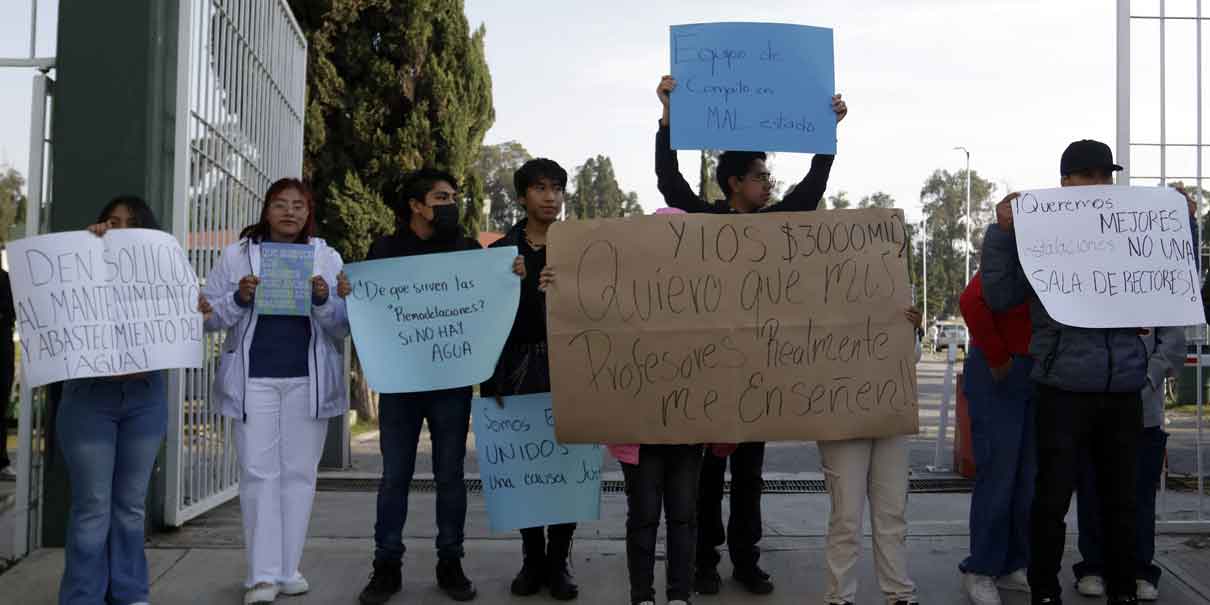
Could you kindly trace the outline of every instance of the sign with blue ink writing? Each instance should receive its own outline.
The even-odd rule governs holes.
[[[260,282],[256,288],[255,308],[258,315],[279,315],[306,316],[310,315],[311,297],[311,280],[314,263],[314,249],[311,245],[264,242],[260,246]]]
[[[120,375],[173,368],[200,368],[203,361],[203,318],[197,311],[199,291],[198,278],[176,239],[166,232],[144,229],[111,229],[102,238],[86,231],[55,233],[9,242],[8,249],[16,324],[20,337],[23,382],[32,387],[69,379]]]
[[[600,477],[603,454],[601,445],[566,445],[558,443],[555,437],[551,393],[505,397],[503,408],[493,398],[476,398],[473,403],[472,419],[481,478],[491,530],[498,533],[523,528],[600,519]]]
[[[762,23],[713,23],[671,26],[671,73],[678,83],[670,98],[671,145],[675,149],[710,149],[799,152],[835,154],[836,148],[836,119],[830,103],[835,91],[833,37],[832,29],[786,24]]]
[[[1120,328],[1198,325],[1205,321],[1200,286],[1197,240],[1191,228],[1191,218],[1185,197],[1168,187],[1085,186],[1023,191],[1012,202],[1014,230],[1020,263],[1029,284],[1048,313],[1059,323],[1080,328]]]
[[[514,320],[519,301],[520,279],[512,271],[512,264],[518,253],[516,246],[376,260],[345,265],[345,271],[353,290],[346,300],[352,335],[370,387],[380,393],[421,392],[479,384],[491,376]]]

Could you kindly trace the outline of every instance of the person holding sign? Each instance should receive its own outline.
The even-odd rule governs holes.
[[[1101,516],[1106,590],[1109,603],[1136,603],[1137,480],[1142,414],[1141,391],[1148,379],[1148,355],[1137,327],[1079,328],[1058,323],[1048,312],[1022,268],[1014,233],[1013,201],[1019,196],[1013,192],[996,206],[997,222],[987,228],[982,254],[984,295],[993,312],[1004,312],[1028,300],[1032,327],[1030,352],[1036,363],[1030,375],[1036,384],[1037,473],[1031,515],[1029,580],[1034,604],[1061,604],[1061,589],[1058,579],[1065,543],[1065,518],[1084,454],[1090,453],[1098,496],[1097,509]],[[1065,150],[1059,163],[1062,187],[1110,185],[1117,169],[1108,146],[1096,140],[1075,141]],[[1190,228],[1196,241],[1196,224]]]
[[[734,568],[732,576],[753,594],[769,594],[775,589],[770,577],[759,566],[759,542],[762,531],[760,501],[763,482],[762,473],[765,444],[761,442],[741,443],[730,457],[732,478],[730,519],[725,530],[722,521],[722,501],[727,459],[707,455],[702,465],[700,489],[696,590],[703,594],[718,594],[722,581],[716,567],[722,558],[715,548],[726,541]],[[657,95],[662,105],[662,115],[656,138],[655,167],[659,188],[668,206],[690,213],[735,213],[809,211],[817,208],[824,194],[834,155],[815,155],[809,173],[780,203],[770,206],[772,183],[764,152],[726,151],[719,158],[715,176],[726,199],[712,202],[699,198],[680,172],[676,153],[670,146],[670,95],[675,92],[678,83],[670,76],[664,76],[657,87]],[[839,123],[847,114],[847,106],[839,94],[832,98],[832,109]]]
[[[1034,433],[1033,385],[1028,376],[1034,362],[1028,355],[1030,324],[1028,305],[1022,303],[1003,313],[992,312],[984,297],[982,276],[977,271],[959,299],[960,308],[971,335],[971,346],[964,365],[963,391],[968,399],[976,474],[970,512],[970,554],[959,566],[963,576],[963,588],[974,605],[999,605],[999,589],[1029,592],[1025,569],[1029,561],[1029,509],[1033,496],[1033,479],[1036,471]]]
[[[370,580],[359,595],[360,602],[366,605],[384,604],[402,588],[403,527],[406,521],[410,481],[413,475],[420,431],[426,421],[432,438],[432,460],[437,492],[437,547],[439,560],[436,571],[438,586],[455,601],[469,601],[476,597],[476,589],[462,569],[464,530],[467,502],[463,472],[472,403],[473,390],[470,385],[458,388],[410,393],[382,393],[379,406],[380,444],[384,470],[378,493],[373,570]],[[376,240],[370,247],[367,260],[423,255],[478,249],[480,243],[462,234],[455,177],[441,170],[423,169],[407,175],[392,206],[396,220],[396,233]],[[526,274],[524,257],[517,256],[512,264],[512,271],[523,278]]]
[[[248,570],[244,603],[271,603],[279,595],[301,595],[311,588],[299,570],[329,418],[343,415],[348,407],[343,378],[343,339],[350,333],[344,299],[350,289],[341,272],[343,264],[340,254],[315,236],[314,199],[307,185],[288,177],[275,182],[266,192],[259,221],[241,231],[240,240],[226,248],[207,277],[200,306],[207,331],[226,330],[214,384],[214,402],[224,416],[235,418],[235,441],[240,463],[239,489]],[[258,314],[256,292],[262,279],[262,251],[271,244],[299,244],[313,248],[314,276],[298,278],[312,292],[308,315]],[[337,283],[337,297],[330,296],[331,283]]]
[[[1137,536],[1135,564],[1137,596],[1140,601],[1156,601],[1159,595],[1158,584],[1163,570],[1153,562],[1155,551],[1156,495],[1163,469],[1168,434],[1163,429],[1165,397],[1165,382],[1184,363],[1186,351],[1184,328],[1170,326],[1141,330],[1141,337],[1148,353],[1147,381],[1141,393],[1143,412],[1138,464],[1137,488]],[[1078,545],[1082,560],[1073,566],[1073,573],[1077,579],[1077,589],[1083,596],[1104,596],[1104,540],[1097,504],[1096,478],[1090,454],[1086,453],[1077,487]]]
[[[105,602],[137,603],[148,601],[149,588],[148,566],[144,548],[146,498],[151,472],[167,426],[167,393],[162,371],[65,381],[55,419],[58,445],[64,457],[71,487],[71,502],[66,533],[65,566],[60,585],[59,602],[64,605],[89,605]],[[88,230],[100,238],[111,229],[136,228],[159,229],[158,221],[149,206],[137,196],[121,196],[108,203]]]
[[[485,397],[496,397],[501,406],[505,396],[550,392],[551,388],[547,340],[545,295],[539,284],[540,275],[546,265],[546,233],[551,224],[558,220],[563,206],[567,172],[550,159],[538,158],[526,162],[514,174],[515,191],[527,215],[491,247],[516,246],[525,262],[526,275],[522,282],[520,301],[513,326],[491,379],[481,385],[480,392]],[[568,563],[576,523],[563,523],[545,527],[522,528],[523,565],[511,586],[511,593],[520,596],[535,595],[545,585],[556,600],[572,600],[578,596],[578,588],[570,575]]]

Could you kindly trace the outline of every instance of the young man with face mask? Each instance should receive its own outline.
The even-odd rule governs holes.
[[[472,386],[444,390],[380,395],[380,449],[383,459],[383,475],[378,492],[373,575],[359,597],[363,605],[385,604],[402,587],[403,528],[406,520],[409,486],[413,475],[421,425],[427,421],[432,441],[432,463],[437,492],[437,546],[439,560],[436,571],[438,585],[454,601],[470,601],[477,592],[462,570],[464,527],[467,505],[463,471],[471,408]],[[369,250],[367,260],[481,249],[477,241],[464,236],[460,223],[456,181],[448,172],[426,169],[408,175],[393,206],[396,217],[396,233],[376,240]],[[517,256],[513,264],[514,273],[525,276],[524,260]]]
[[[729,457],[732,477],[730,518],[725,528],[722,519],[722,502],[728,459],[707,454],[702,464],[699,489],[695,591],[712,596],[720,591],[721,577],[717,570],[721,557],[715,548],[726,542],[733,565],[733,577],[750,593],[762,595],[773,593],[774,585],[769,575],[759,567],[759,541],[762,537],[761,496],[763,485],[762,471],[765,447],[763,442],[741,443]],[[671,148],[669,98],[678,84],[672,76],[664,76],[656,89],[663,111],[656,138],[655,165],[658,187],[668,206],[689,213],[710,213],[715,214],[808,211],[817,209],[825,191],[834,156],[820,154],[813,157],[810,171],[789,195],[777,204],[769,205],[773,187],[764,152],[726,151],[719,158],[715,176],[725,199],[714,201],[700,199],[680,172],[676,152]],[[832,108],[839,123],[847,114],[847,107],[839,94],[832,97]]]

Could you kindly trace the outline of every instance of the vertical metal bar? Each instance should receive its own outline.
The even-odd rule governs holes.
[[[1198,210],[1202,208],[1202,170],[1203,166],[1202,127],[1202,0],[1197,0],[1196,5],[1196,145],[1196,185]],[[1197,380],[1198,388],[1197,404],[1195,409],[1197,436],[1195,447],[1198,495],[1197,521],[1205,520],[1205,502],[1206,498],[1204,482],[1203,449],[1203,429],[1204,391],[1201,379],[1202,370],[1200,344],[1199,347]],[[1199,228],[1199,255],[1204,235]],[[1204,334],[1207,328],[1203,326]]]
[[[37,235],[40,231],[43,212],[42,205],[43,200],[46,132],[48,77],[43,74],[34,75],[33,84],[29,146],[29,161],[27,186],[26,237]]]
[[[31,9],[30,32],[29,59],[34,59],[36,56],[37,48],[37,24],[38,0],[30,0]]]
[[[1160,32],[1159,39],[1160,65],[1159,69],[1160,83],[1160,109],[1159,113],[1160,123],[1160,133],[1159,137],[1160,149],[1160,185],[1167,185],[1166,161],[1167,157],[1166,118],[1166,28],[1167,24],[1166,11],[1166,0],[1160,0],[1159,9],[1159,22]]]
[[[1130,181],[1131,161],[1130,131],[1131,83],[1131,31],[1130,0],[1117,0],[1117,55],[1116,59],[1117,89],[1116,104],[1117,118],[1116,141],[1118,163],[1124,167],[1119,182],[1128,185]]]

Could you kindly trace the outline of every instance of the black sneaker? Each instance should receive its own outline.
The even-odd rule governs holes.
[[[694,588],[695,592],[705,595],[715,595],[720,592],[721,584],[721,577],[718,572],[716,567],[711,566],[709,567],[700,567],[695,571]]]
[[[733,578],[741,584],[748,592],[758,595],[766,595],[774,592],[774,585],[771,580],[769,575],[762,570],[757,565],[751,568],[742,570],[738,569],[733,571]]]
[[[1032,605],[1062,605],[1062,600],[1058,597],[1037,597],[1035,596],[1032,600]]]
[[[359,602],[363,605],[383,605],[396,593],[400,591],[402,583],[401,561],[374,560],[373,565],[373,570],[368,583],[359,596]]]
[[[464,573],[459,559],[440,559],[436,568],[436,573],[438,585],[450,598],[456,601],[469,601],[474,599],[477,593],[472,583]]]
[[[555,562],[551,562],[548,574],[548,584],[552,598],[559,601],[569,601],[578,598],[578,586],[574,582],[565,560]]]
[[[526,558],[520,571],[514,579],[511,585],[511,593],[518,596],[530,596],[539,592],[545,583],[545,574],[546,572],[544,562],[539,562]]]

